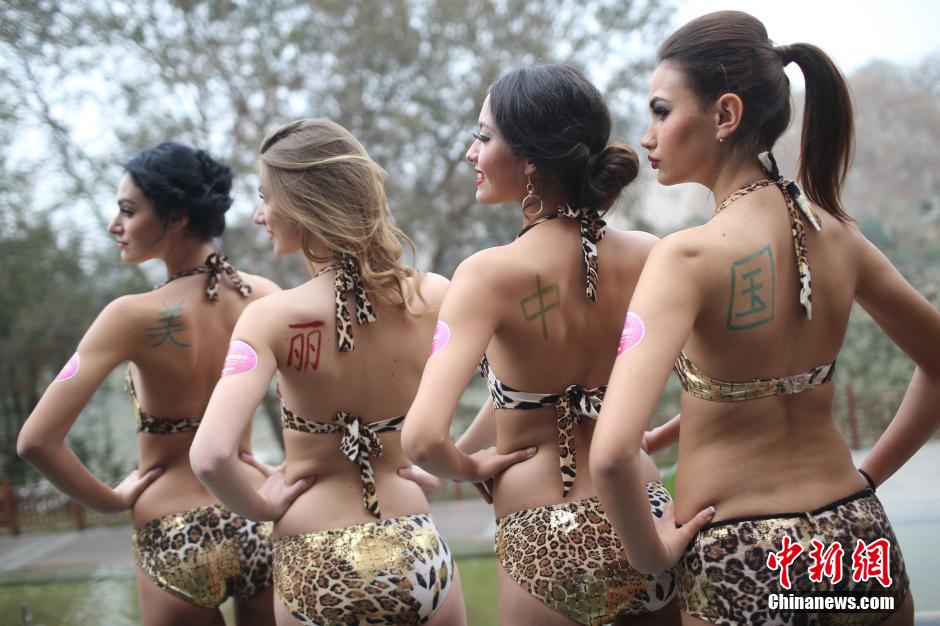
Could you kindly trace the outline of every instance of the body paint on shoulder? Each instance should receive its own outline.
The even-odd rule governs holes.
[[[546,316],[548,312],[560,306],[560,289],[558,283],[553,283],[547,286],[543,287],[541,281],[540,275],[536,275],[536,290],[532,293],[520,301],[524,319],[528,321],[539,319],[541,323],[543,338],[548,340],[548,334]]]
[[[258,362],[258,356],[254,349],[244,341],[238,340],[231,342],[228,353],[226,356],[221,374],[221,377],[238,374],[248,373],[254,370]]]
[[[80,368],[80,358],[78,352],[75,352],[54,379],[56,381],[65,381],[75,377],[78,373]]]
[[[163,303],[163,310],[158,314],[158,326],[150,326],[145,328],[148,338],[158,340],[150,346],[154,348],[162,346],[169,339],[173,345],[182,348],[190,347],[190,344],[178,340],[175,335],[185,329],[183,322],[181,321],[183,300],[181,300],[176,306],[171,308],[165,303]]]
[[[438,320],[435,329],[434,334],[428,356],[430,356],[442,349],[448,344],[451,337],[451,330],[446,322]]]
[[[617,350],[617,356],[629,351],[635,347],[641,342],[645,335],[645,325],[641,318],[635,313],[631,311],[627,314]]]
[[[299,373],[309,368],[317,371],[321,353],[322,333],[321,329],[326,323],[320,319],[305,323],[288,324],[288,328],[300,331],[290,338],[287,363],[287,367],[294,367]]]
[[[730,272],[730,296],[726,326],[729,331],[739,331],[754,328],[774,321],[775,297],[775,266],[772,248],[768,245],[750,255],[733,261]]]

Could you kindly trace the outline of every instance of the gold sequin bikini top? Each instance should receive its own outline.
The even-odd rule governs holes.
[[[683,351],[673,367],[684,390],[691,395],[706,400],[724,402],[741,401],[778,395],[790,395],[829,382],[834,374],[836,361],[816,367],[803,373],[779,378],[755,379],[745,382],[730,382],[712,378],[700,370]],[[716,207],[715,214],[720,212],[736,200],[754,191],[774,184],[782,191],[788,211],[800,285],[799,301],[804,315],[808,320],[812,317],[811,280],[803,219],[803,215],[817,231],[821,229],[821,223],[813,208],[804,198],[797,184],[793,181],[784,179],[779,173],[775,160],[769,152],[763,152],[758,158],[763,169],[769,178],[757,180],[733,192]]]
[[[381,518],[376,492],[373,470],[369,459],[380,457],[383,452],[383,445],[377,434],[388,432],[401,431],[405,419],[404,415],[370,423],[365,423],[362,418],[342,411],[335,414],[332,418],[332,422],[323,422],[308,420],[293,413],[281,402],[281,420],[284,428],[306,433],[319,434],[342,433],[340,448],[344,455],[359,468],[363,491],[363,502],[366,509],[377,518]]]
[[[157,289],[179,278],[206,273],[208,277],[205,294],[210,301],[217,301],[219,297],[219,284],[222,273],[228,276],[242,297],[246,297],[252,293],[252,287],[243,281],[235,268],[229,262],[227,257],[213,250],[208,256],[202,266],[179,272],[171,276],[164,282],[153,288]],[[154,416],[144,412],[141,408],[129,367],[125,373],[125,388],[129,396],[136,415],[138,432],[146,432],[152,434],[169,434],[196,431],[202,418],[168,419]]]
[[[496,408],[529,410],[547,406],[554,406],[557,425],[560,469],[562,480],[562,496],[566,497],[575,481],[576,475],[576,464],[574,440],[574,425],[582,423],[586,419],[597,420],[607,385],[589,389],[577,384],[569,385],[562,394],[550,394],[523,392],[502,383],[492,370],[485,355],[480,364],[483,377],[486,382]]]

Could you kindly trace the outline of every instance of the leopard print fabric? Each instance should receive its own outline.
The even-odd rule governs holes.
[[[206,259],[203,265],[192,269],[179,272],[173,275],[164,282],[153,288],[157,289],[178,278],[205,273],[208,277],[205,294],[209,300],[217,301],[219,297],[219,287],[221,275],[225,274],[232,282],[242,297],[246,297],[252,293],[252,287],[247,283],[243,281],[234,266],[229,261],[227,257],[214,250]]]
[[[136,416],[137,424],[137,432],[144,432],[161,435],[197,431],[201,419],[183,419],[171,420],[150,415],[142,410],[138,398],[131,374],[130,367],[125,370],[124,384]]]
[[[357,626],[361,624],[416,625],[426,623],[444,601],[451,587],[455,570],[452,555],[429,515],[421,514],[363,524],[340,529],[320,531],[277,538],[274,545],[274,583],[278,596],[294,617],[307,626]]]
[[[374,323],[376,319],[375,310],[362,286],[358,262],[352,255],[342,254],[339,265],[324,268],[321,272],[331,269],[335,270],[334,281],[334,290],[336,310],[336,324],[337,344],[340,352],[348,352],[353,350],[355,346],[352,329],[352,322],[347,303],[348,294],[351,290],[354,294],[355,300],[356,322],[360,325],[367,323]]]
[[[258,523],[244,519],[220,505],[210,505],[179,513],[166,515],[150,521],[133,531],[132,543],[135,560],[140,569],[164,590],[191,603],[208,608],[216,608],[229,596],[245,599],[253,598],[272,585],[273,552],[270,537],[273,525],[269,522]]]
[[[549,220],[561,217],[577,220],[579,223],[582,253],[585,267],[586,283],[586,295],[592,302],[596,302],[597,294],[598,262],[598,242],[605,236],[606,222],[600,218],[596,210],[584,207],[576,209],[566,204],[558,207],[557,212],[537,219],[521,230],[516,237],[516,240],[537,225]]]
[[[717,214],[738,199],[754,191],[775,184],[784,196],[791,228],[791,237],[797,262],[798,278],[800,286],[799,297],[800,305],[807,320],[812,318],[812,302],[811,275],[808,260],[808,253],[803,215],[817,231],[821,230],[821,222],[813,207],[805,198],[796,182],[781,177],[775,160],[771,152],[764,152],[757,156],[762,169],[770,178],[757,180],[733,192],[716,207],[714,214]]]
[[[562,497],[566,497],[575,482],[577,468],[574,443],[574,426],[583,422],[584,418],[597,420],[607,386],[588,389],[580,385],[571,385],[561,394],[545,394],[522,392],[502,383],[492,370],[484,354],[480,366],[482,375],[488,387],[496,409],[532,409],[548,406],[554,407],[556,416],[558,435],[559,459],[562,483]]]
[[[632,568],[626,560],[622,547],[597,497],[577,501],[529,509],[510,514],[497,520],[496,549],[498,559],[505,572],[526,591],[554,609],[580,624],[598,626],[611,622],[619,616],[640,615],[657,611],[667,605],[676,593],[675,579],[671,570],[647,576]],[[665,506],[672,498],[660,482],[646,484],[652,515],[661,517]]]
[[[750,624],[833,626],[879,623],[888,616],[884,613],[868,612],[817,613],[768,609],[769,594],[832,593],[836,594],[889,595],[895,597],[895,607],[899,607],[907,592],[908,582],[903,559],[898,542],[880,502],[870,489],[858,493],[811,512],[722,521],[706,525],[688,548],[676,568],[681,609],[692,616],[718,625],[731,626]],[[893,585],[886,589],[874,579],[858,583],[852,581],[853,563],[852,554],[859,539],[867,543],[883,538],[889,541],[889,569]],[[810,552],[814,538],[827,547],[837,540],[845,551],[842,560],[842,581],[835,585],[825,575],[819,583],[809,580]],[[786,589],[780,585],[780,570],[772,570],[767,565],[769,553],[781,550],[784,536],[800,544],[804,550],[788,568],[792,589]]]
[[[400,431],[403,426],[405,415],[369,423],[363,422],[361,417],[353,416],[346,412],[339,412],[333,416],[333,423],[312,421],[296,415],[282,404],[281,409],[282,427],[296,431],[317,434],[342,433],[341,450],[348,459],[359,467],[363,491],[363,501],[366,508],[374,517],[381,518],[376,492],[374,474],[370,459],[380,457],[384,451],[378,433]]]

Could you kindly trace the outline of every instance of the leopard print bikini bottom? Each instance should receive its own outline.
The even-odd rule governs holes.
[[[442,604],[452,585],[454,566],[452,554],[428,514],[419,514],[361,524],[340,529],[320,531],[281,537],[274,540],[274,578],[277,595],[291,614],[306,626],[335,626],[351,624],[385,624],[408,625],[424,624]]]
[[[598,626],[609,623],[619,616],[647,614],[661,609],[671,601],[676,591],[674,576],[669,570],[651,576],[642,574],[630,566],[625,557],[622,545],[611,526],[598,499],[594,498],[528,509],[509,514],[497,520],[496,547],[497,557],[505,572],[526,591],[579,624]],[[659,481],[646,484],[652,515],[660,517],[666,504],[672,499]]]
[[[788,600],[798,596],[891,596],[896,610],[906,595],[909,583],[899,545],[881,503],[870,488],[809,512],[770,515],[724,520],[706,525],[688,548],[676,568],[681,611],[714,624],[733,626],[744,624],[803,625],[864,625],[880,623],[892,612],[820,612],[801,610],[806,606],[801,598],[798,611],[792,603],[781,609],[781,601],[771,603],[771,594]],[[782,582],[785,569],[788,588]]]
[[[160,587],[178,597],[203,607],[216,608],[230,595],[243,599],[253,598],[272,585],[272,549],[270,538],[272,527],[270,522],[258,523],[242,518],[221,505],[208,505],[191,510],[159,517],[135,529],[132,535],[133,551],[137,565]]]

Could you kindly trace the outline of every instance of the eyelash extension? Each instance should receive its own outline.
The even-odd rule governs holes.
[[[474,138],[484,143],[488,142],[491,138],[488,136],[481,134],[483,133],[477,133],[475,132],[471,134]]]
[[[654,108],[652,113],[661,119],[665,119],[665,117],[669,115],[669,110],[661,108]]]

